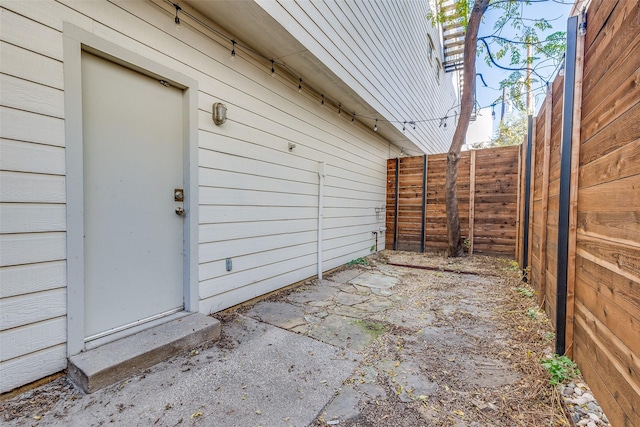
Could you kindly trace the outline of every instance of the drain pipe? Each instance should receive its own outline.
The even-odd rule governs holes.
[[[317,272],[318,280],[322,280],[322,251],[323,211],[323,201],[324,183],[324,179],[326,175],[326,166],[325,162],[320,162],[318,171],[319,179],[318,206],[318,215],[317,238]]]

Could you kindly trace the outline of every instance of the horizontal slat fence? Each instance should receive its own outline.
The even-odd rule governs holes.
[[[577,44],[585,49],[578,52],[577,67],[583,57],[583,68],[576,75],[576,115],[573,136],[575,161],[572,165],[572,185],[576,190],[570,198],[570,219],[568,229],[558,230],[560,174],[560,155],[564,77],[557,78],[535,120],[532,156],[532,219],[529,258],[531,283],[538,292],[541,304],[555,323],[557,308],[558,233],[567,233],[569,240],[567,285],[566,352],[574,358],[613,426],[640,426],[640,31],[640,1],[593,0],[587,11],[587,33]]]
[[[518,185],[519,146],[512,146],[463,152],[461,156],[457,183],[461,233],[470,251],[515,256]],[[444,190],[447,154],[432,155],[389,159],[387,164],[386,247],[410,251],[441,251],[447,248],[446,212]]]

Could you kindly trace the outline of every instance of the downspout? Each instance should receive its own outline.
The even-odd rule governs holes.
[[[323,217],[323,201],[324,183],[324,179],[326,175],[326,166],[325,162],[320,162],[318,172],[319,180],[318,203],[318,214],[317,237],[317,272],[318,280],[322,280],[322,247]]]

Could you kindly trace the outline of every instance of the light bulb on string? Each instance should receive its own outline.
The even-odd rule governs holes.
[[[274,59],[271,59],[271,76],[273,77],[275,76]]]
[[[325,102],[324,95],[321,95],[321,108],[325,109],[324,108],[325,106]]]
[[[355,117],[355,113],[352,113],[351,124],[354,124]]]
[[[413,130],[417,129],[416,128],[416,125],[414,121],[411,121],[410,123],[412,126]]]
[[[232,61],[235,60],[236,54],[235,48],[236,42],[235,40],[231,40],[232,43],[231,58]]]
[[[298,92],[301,93],[302,93],[302,80],[300,77],[299,79]]]
[[[407,121],[403,122],[403,126],[402,130],[403,134],[406,130],[406,122]]]
[[[178,12],[183,9],[176,3],[172,4],[175,8],[175,16],[174,21],[175,23],[175,27],[177,30],[181,29],[181,21],[178,15]]]
[[[338,108],[338,115],[341,115],[341,103],[339,103]]]
[[[378,119],[375,119],[374,129],[373,127],[374,132],[377,132],[378,130]]]

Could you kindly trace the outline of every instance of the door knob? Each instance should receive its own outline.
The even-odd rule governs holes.
[[[180,207],[176,207],[175,211],[177,215],[181,215],[180,216],[184,215],[185,211],[184,208]]]

